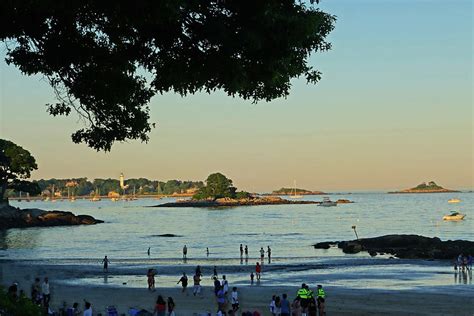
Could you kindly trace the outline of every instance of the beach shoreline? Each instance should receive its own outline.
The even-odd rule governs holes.
[[[143,274],[142,287],[135,285],[111,283],[106,281],[125,275],[130,267],[112,268],[108,274],[102,272],[99,266],[43,264],[36,262],[25,262],[14,260],[0,260],[0,284],[5,287],[17,281],[20,288],[28,294],[35,277],[49,277],[52,291],[51,305],[56,311],[65,301],[69,306],[74,302],[82,303],[84,298],[93,304],[95,314],[105,311],[106,306],[113,305],[119,310],[119,314],[126,313],[130,307],[152,310],[157,295],[170,296],[176,301],[176,315],[190,315],[207,312],[215,313],[217,306],[212,289],[211,281],[206,274],[203,278],[203,289],[201,297],[192,297],[192,286],[187,287],[187,295],[182,293],[179,285],[162,282],[163,278],[158,275],[156,292],[151,292],[146,289],[146,278]],[[445,286],[437,286],[400,290],[386,289],[354,288],[324,284],[327,295],[326,312],[330,315],[449,315],[472,315],[474,311],[474,290],[471,285]],[[241,304],[241,311],[258,311],[265,315],[269,315],[268,306],[272,295],[288,294],[289,299],[293,299],[300,285],[301,279],[295,276],[294,286],[278,286],[266,281],[265,272],[260,285],[241,284],[237,285]],[[90,275],[105,282],[101,284],[74,283],[73,281]],[[172,266],[168,268],[176,270],[176,280],[182,268],[190,269],[191,266]],[[316,288],[316,284],[308,283],[312,289]],[[230,279],[230,287],[235,286]]]

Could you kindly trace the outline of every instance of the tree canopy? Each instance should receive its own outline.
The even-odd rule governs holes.
[[[24,180],[29,178],[32,171],[37,169],[37,165],[34,157],[28,151],[8,140],[0,139],[0,201],[6,200],[6,195],[7,189],[12,189],[18,191],[22,191],[36,194],[39,192],[39,188],[37,184]]]
[[[250,194],[246,192],[236,192],[236,189],[233,185],[232,180],[228,178],[224,175],[220,173],[213,173],[208,176],[206,180],[206,185],[199,189],[199,191],[192,198],[199,200],[205,199],[230,198],[246,198],[250,196]]]
[[[200,91],[209,93],[219,89],[231,96],[238,96],[255,102],[288,96],[292,78],[304,76],[309,83],[317,83],[322,74],[307,63],[311,52],[328,50],[331,46],[325,39],[334,27],[335,17],[301,1],[289,0],[259,0],[255,1],[223,0],[189,1],[184,0],[102,1],[53,1],[43,0],[21,1],[6,0],[0,2],[0,41],[6,42],[7,50],[6,62],[15,66],[25,75],[41,74],[47,78],[56,95],[57,103],[47,105],[50,115],[69,115],[73,109],[84,119],[85,125],[71,135],[75,143],[83,142],[97,150],[110,150],[113,142],[131,139],[148,140],[148,133],[154,125],[150,120],[148,104],[152,96],[172,91],[183,96]]]

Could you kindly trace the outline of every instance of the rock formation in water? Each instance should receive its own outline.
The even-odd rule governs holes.
[[[46,211],[38,209],[21,209],[11,206],[6,203],[2,203],[0,206],[0,229],[16,228],[33,227],[54,226],[83,225],[90,225],[104,222],[87,215],[77,215],[77,216],[70,212],[60,211]]]
[[[268,205],[301,204],[321,204],[317,201],[306,201],[302,200],[298,201],[292,201],[272,196],[267,196],[265,197],[255,197],[240,199],[225,198],[202,200],[189,200],[179,201],[175,202],[156,205],[156,207],[220,207],[243,206]]]
[[[341,249],[345,253],[353,254],[362,251],[367,251],[370,255],[374,256],[378,254],[391,254],[399,258],[408,259],[452,259],[456,257],[460,254],[474,254],[474,242],[465,240],[443,241],[436,237],[432,238],[416,235],[385,235],[385,236],[348,241],[323,242],[313,245],[317,249],[327,249],[332,246],[336,246]]]
[[[444,188],[438,185],[433,181],[431,181],[427,183],[424,182],[413,188],[401,190],[402,191],[388,192],[389,193],[393,194],[410,193],[441,193],[460,192],[458,191]]]

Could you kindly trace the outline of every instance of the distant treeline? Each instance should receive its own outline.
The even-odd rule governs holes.
[[[43,195],[47,195],[52,194],[53,190],[57,194],[64,196],[72,195],[75,196],[83,196],[98,193],[101,195],[106,195],[110,192],[114,192],[122,194],[124,193],[120,187],[120,183],[118,179],[95,179],[91,182],[86,178],[56,179],[48,179],[34,180],[39,186]],[[124,181],[126,187],[125,194],[131,194],[134,192],[141,195],[148,194],[160,194],[169,195],[175,193],[190,193],[204,186],[203,181],[190,181],[170,180],[165,182],[157,180],[151,180],[144,178],[128,179]]]

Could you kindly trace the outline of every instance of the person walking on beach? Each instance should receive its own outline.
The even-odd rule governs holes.
[[[319,313],[320,316],[324,316],[325,314],[325,297],[326,295],[324,290],[322,287],[322,285],[317,285],[317,301],[318,305]]]
[[[229,289],[228,282],[225,275],[223,275],[221,283],[221,286],[223,289],[225,296],[227,296],[228,290]]]
[[[220,287],[217,293],[217,297],[218,309],[222,311],[226,311],[226,301],[225,294],[223,288],[224,287]]]
[[[36,276],[35,281],[32,286],[31,293],[31,297],[33,302],[38,305],[41,304],[42,297],[41,294],[41,283],[40,278],[37,277]]]
[[[169,296],[167,301],[168,309],[168,316],[175,316],[175,304],[172,298],[170,297]]]
[[[256,276],[257,282],[260,281],[261,275],[261,266],[259,262],[256,262],[256,269],[255,267],[256,271],[255,269],[256,272]]]
[[[297,293],[297,297],[299,300],[301,308],[302,314],[306,316],[308,303],[308,291],[307,287],[305,283],[303,283]]]
[[[214,277],[214,293],[216,297],[217,295],[217,294],[221,286],[221,285],[217,277]]]
[[[187,257],[187,247],[188,246],[184,245],[183,250],[183,259],[186,259]]]
[[[110,262],[106,254],[103,260],[102,259],[103,266],[103,270],[104,272],[108,272],[108,266]]]
[[[179,281],[178,280],[177,284],[181,283],[182,287],[182,292],[185,293],[187,288],[188,282],[188,278],[186,274],[186,273],[183,272],[183,274]]]
[[[160,294],[157,298],[157,300],[155,306],[155,315],[158,316],[166,316],[166,303],[161,295]]]
[[[42,289],[43,303],[45,307],[49,307],[50,297],[50,286],[49,281],[47,276],[46,278],[45,276],[44,281],[42,284]]]
[[[248,247],[249,246],[245,245],[245,249],[244,250],[246,258],[248,259]]]
[[[83,314],[83,316],[91,316],[93,315],[92,306],[90,302],[85,302],[85,308]]]
[[[148,290],[151,291],[155,291],[155,280],[156,270],[154,269],[148,269],[147,276],[148,286]]]
[[[195,296],[200,293],[201,289],[200,282],[201,282],[200,273],[199,275],[197,271],[196,273],[193,277],[194,286],[193,287],[193,295]]]
[[[271,263],[271,249],[269,245],[267,248],[268,260],[268,262]]]
[[[232,312],[233,310],[234,314],[239,308],[239,301],[238,296],[237,287],[233,287],[231,295]]]
[[[275,302],[276,296],[274,295],[273,294],[272,299],[269,305],[269,309],[272,316],[276,316],[275,307]]]
[[[213,278],[218,278],[217,268],[218,267],[214,266],[213,273]]]
[[[240,244],[240,256],[242,259],[244,251],[243,246],[244,245]]]
[[[290,304],[287,298],[287,294],[285,292],[282,296],[281,305],[281,316],[290,316],[291,309],[290,308]]]

